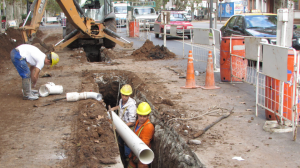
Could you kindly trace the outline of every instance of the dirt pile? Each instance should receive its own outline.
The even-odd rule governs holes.
[[[133,56],[135,59],[136,60],[156,59],[167,59],[174,58],[176,55],[172,52],[171,52],[165,47],[163,45],[161,46],[158,45],[154,46],[152,41],[148,40],[147,39],[143,46],[133,52],[131,56]]]
[[[103,103],[92,99],[82,100],[83,101],[78,102],[78,110],[79,108],[76,124],[74,128],[75,135],[71,136],[69,140],[72,143],[66,143],[64,146],[66,150],[71,163],[75,165],[70,167],[102,167],[103,164],[116,164],[115,157],[118,157],[119,152],[112,129],[111,124],[107,117],[107,110],[104,105],[100,105]],[[97,85],[94,84],[94,79],[92,74],[88,71],[82,71],[82,77],[84,77],[84,82],[81,86],[79,92],[86,92],[90,91],[99,92]]]
[[[110,62],[111,60],[116,58],[116,56],[114,52],[110,49],[105,48],[101,48],[101,52],[100,50],[101,56],[101,62]]]
[[[20,30],[11,28],[8,28],[5,33],[1,34],[0,37],[0,56],[1,62],[5,60],[9,60],[10,58],[10,54],[11,50],[18,46],[19,45],[23,43],[22,35]]]

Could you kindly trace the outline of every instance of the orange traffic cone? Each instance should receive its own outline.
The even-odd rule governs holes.
[[[209,51],[207,65],[206,73],[206,77],[205,86],[201,86],[202,89],[219,89],[220,87],[215,86],[214,74],[213,67],[212,53],[213,52]]]
[[[188,57],[187,71],[186,80],[186,85],[181,87],[182,88],[198,88],[201,86],[197,86],[195,82],[194,70],[193,61],[192,51],[190,49]]]

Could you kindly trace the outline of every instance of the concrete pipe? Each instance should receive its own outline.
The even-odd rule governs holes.
[[[126,143],[128,146],[132,151],[139,159],[143,164],[149,164],[153,161],[154,157],[154,154],[152,150],[135,134],[119,117],[118,115],[113,112],[112,111],[112,116],[114,125],[116,126],[116,130],[118,133]]]
[[[74,92],[69,92],[71,93],[67,93],[66,96],[67,101],[77,101],[83,99],[90,99],[90,98],[100,101],[102,100],[102,95],[100,93],[92,92],[80,92],[82,93]]]

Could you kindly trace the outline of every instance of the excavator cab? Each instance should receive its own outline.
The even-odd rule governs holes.
[[[81,2],[81,7],[84,11],[86,16],[93,19],[96,23],[102,23],[106,14],[104,12],[104,2],[103,2],[101,7],[100,2],[99,0],[86,0]]]

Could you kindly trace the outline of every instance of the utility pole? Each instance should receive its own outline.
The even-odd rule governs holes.
[[[218,13],[218,0],[216,0],[216,7],[214,21],[214,25],[215,29],[217,29],[217,25]]]
[[[29,12],[29,0],[27,0],[27,15]]]
[[[214,27],[212,26],[213,22],[212,19],[213,5],[213,0],[210,0],[210,28]]]

